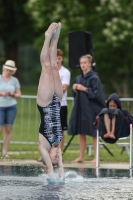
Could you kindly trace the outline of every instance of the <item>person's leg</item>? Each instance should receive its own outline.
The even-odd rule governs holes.
[[[79,137],[79,141],[80,153],[78,158],[73,161],[74,162],[80,163],[84,162],[84,155],[86,147],[86,135],[80,134]]]
[[[56,94],[55,87],[55,83],[56,81],[59,82],[60,78],[59,76],[59,80],[55,80],[54,73],[55,69],[56,71],[56,73],[59,74],[57,65],[56,61],[57,55],[57,44],[59,36],[58,30],[58,26],[60,30],[60,24],[52,23],[48,30],[45,34],[45,40],[43,48],[41,53],[40,60],[41,58],[42,71],[39,84],[38,93],[37,103],[41,106],[45,107],[47,105],[52,101],[51,106],[52,105],[54,106],[50,109],[55,111],[56,108],[57,114],[56,112],[52,112],[59,116],[59,103],[57,102],[58,107],[57,105],[52,102],[53,96],[55,92]],[[52,161],[49,152],[51,152],[51,146],[49,143],[45,138],[45,137],[40,134],[39,135],[39,149],[43,162],[46,164],[48,172],[52,177],[54,172],[53,173]],[[44,120],[43,119],[41,123],[47,124],[45,123],[48,123]],[[55,126],[58,125],[58,122],[56,117],[56,121]],[[62,97],[61,95],[61,97],[57,94],[57,95],[61,101]],[[56,154],[55,149],[57,148],[54,148],[54,151]],[[61,94],[62,92],[62,86],[61,88]],[[56,129],[60,130],[59,127]],[[51,123],[49,128],[50,128],[51,127]],[[59,87],[61,86],[59,85],[58,85]],[[50,132],[51,134],[53,133],[51,132]],[[51,45],[50,43],[51,40]]]
[[[92,137],[93,141],[94,151],[94,159],[90,162],[93,164],[97,163],[96,162],[96,143],[97,145],[96,140],[97,138],[96,137]]]
[[[67,110],[67,106],[61,106],[60,114],[61,120],[62,132],[63,136],[61,142],[60,141],[60,146],[61,150],[63,150],[65,139],[65,130],[67,130],[67,115],[68,111]]]
[[[48,105],[51,101],[53,97],[54,91],[54,83],[52,70],[51,66],[50,55],[50,45],[51,39],[53,35],[53,34],[57,27],[57,23],[53,23],[49,26],[48,30],[45,33],[45,39],[43,47],[41,52],[40,59],[41,64],[42,68],[41,74],[39,82],[37,97],[37,104],[42,107],[44,107]]]
[[[0,135],[2,132],[5,121],[5,108],[1,107],[0,108]]]
[[[0,127],[0,134],[1,134],[3,127]]]
[[[104,138],[109,138],[111,133],[111,121],[108,114],[106,112],[104,115],[104,123],[106,130],[106,135],[105,133]]]
[[[61,80],[59,75],[59,71],[57,63],[57,45],[60,33],[61,25],[61,23],[58,23],[58,26],[54,33],[51,41],[50,50],[50,60],[53,74],[54,84],[54,92],[58,97],[60,100],[61,102],[62,98],[63,93]]]
[[[115,128],[116,118],[116,114],[112,119],[111,127],[111,131],[110,138],[115,139]]]
[[[2,155],[5,156],[7,155],[9,143],[10,143],[11,136],[12,126],[5,126],[4,140],[2,151]]]
[[[37,104],[43,107],[47,106],[49,104],[53,97],[54,92],[54,88],[53,75],[50,60],[50,54],[49,56],[50,50],[50,45],[51,39],[53,35],[53,33],[57,27],[57,23],[52,23],[49,27],[45,33],[45,37],[44,44],[42,48],[42,50],[40,56],[40,60],[42,68],[42,70],[39,82],[37,97]],[[42,156],[37,160],[40,162],[42,162]],[[41,144],[41,141],[38,143]],[[42,149],[41,146],[40,148]]]
[[[8,107],[5,108],[5,128],[4,139],[2,151],[2,155],[5,156],[7,155],[9,143],[10,143],[11,135],[12,127],[14,123],[15,118],[17,113],[17,106],[15,105]]]
[[[52,100],[53,96],[55,92],[55,85],[54,81],[53,72],[54,64],[56,63],[57,53],[57,44],[59,36],[58,33],[56,37],[52,35],[57,32],[56,31],[58,24],[56,23],[52,23],[49,27],[47,31],[45,33],[45,39],[43,47],[41,52],[40,59],[42,67],[42,70],[38,88],[37,101],[38,104],[43,107],[47,106]],[[42,157],[42,153],[41,156],[38,160],[40,162],[42,162],[43,161]],[[41,141],[38,143],[41,144]],[[50,43],[51,41],[51,45]]]

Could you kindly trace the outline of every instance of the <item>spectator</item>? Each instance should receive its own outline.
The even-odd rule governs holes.
[[[61,109],[60,113],[61,117],[61,122],[63,134],[63,137],[60,144],[61,150],[63,150],[64,143],[65,139],[64,131],[67,130],[67,115],[68,111],[67,106],[67,90],[70,83],[70,71],[66,68],[63,66],[62,67],[63,56],[63,52],[59,49],[57,49],[57,63],[59,71],[60,78],[62,83],[63,93],[63,95],[61,105]]]
[[[2,131],[4,125],[5,127],[4,132],[4,139],[2,151],[2,155],[7,158],[8,156],[7,151],[8,153],[8,147],[10,142],[12,127],[16,116],[17,110],[17,103],[16,99],[19,98],[20,98],[21,94],[20,85],[18,79],[12,76],[16,71],[17,69],[15,66],[15,62],[11,60],[7,60],[5,64],[3,66],[3,71],[1,76],[0,74],[0,134]]]
[[[85,55],[80,58],[80,66],[82,71],[81,75],[77,76],[75,83],[73,84],[73,88],[74,104],[70,119],[68,128],[68,132],[70,135],[74,135],[79,134],[79,144],[80,152],[79,157],[75,160],[72,162],[76,162],[80,163],[84,162],[84,154],[86,146],[86,135],[88,135],[92,136],[93,140],[94,150],[94,159],[90,162],[95,164],[96,160],[96,130],[93,124],[98,113],[105,107],[105,103],[104,96],[102,88],[99,77],[98,76],[94,71],[93,72],[91,66],[92,60],[92,56],[90,55]]]
[[[130,132],[130,127],[129,125],[133,123],[133,118],[130,113],[126,110],[123,110],[121,106],[121,103],[117,94],[115,92],[108,97],[107,103],[107,107],[102,109],[102,110],[99,115],[98,124],[99,133],[101,137],[105,142],[110,143],[114,143],[120,138],[129,136]]]

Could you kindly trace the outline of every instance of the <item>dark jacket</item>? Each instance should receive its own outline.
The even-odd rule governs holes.
[[[115,92],[108,97],[107,104],[106,102],[107,107],[103,109],[102,110],[99,115],[98,125],[99,133],[103,140],[108,143],[115,143],[118,139],[122,137],[126,137],[129,136],[130,132],[130,124],[132,124],[133,122],[133,118],[130,113],[126,110],[123,110],[121,104],[120,100],[117,94]],[[104,138],[104,134],[106,134],[106,131],[104,123],[104,119],[103,115],[106,113],[108,113],[110,119],[111,119],[116,115],[115,132],[115,139],[109,138]],[[116,103],[118,108],[114,109],[109,108],[109,102],[110,100],[114,100]]]
[[[80,75],[76,78],[75,83],[81,84],[87,88],[88,89],[88,93],[87,93],[83,91],[78,91],[73,93],[74,97],[74,104],[71,115],[68,127],[68,133],[71,135],[79,134],[83,134],[92,136],[96,136],[96,130],[93,124],[95,120],[95,118],[102,109],[103,108],[106,106],[103,92],[100,80],[98,76],[94,71],[90,71],[84,76],[85,75]]]
[[[114,100],[116,103],[117,104],[117,108],[122,109],[121,103],[117,94],[116,93],[112,93],[108,98],[106,105],[107,105],[107,108],[109,108],[109,102],[110,100]]]

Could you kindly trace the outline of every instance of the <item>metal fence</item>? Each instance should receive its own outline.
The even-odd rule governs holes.
[[[36,104],[36,96],[22,95],[20,99],[16,100],[18,101],[18,109],[17,114],[13,128],[11,140],[10,144],[26,144],[30,145],[34,144],[38,144],[38,130],[40,121],[39,113]],[[121,98],[122,108],[127,110],[131,113],[133,114],[133,98]],[[67,98],[68,102],[68,121],[69,119],[73,105],[73,97],[69,97]],[[1,137],[0,143],[3,143],[3,137],[1,134],[0,138]]]
[[[38,144],[38,132],[40,120],[39,113],[36,103],[36,96],[24,95],[22,95],[20,99],[17,100],[18,104],[17,105],[17,114],[14,125],[13,126],[12,134],[10,144],[25,144],[34,145]],[[70,110],[72,109],[73,103],[73,98],[71,97],[69,97],[67,98]],[[1,137],[0,142],[2,145],[3,141],[3,134],[1,134],[0,139]]]

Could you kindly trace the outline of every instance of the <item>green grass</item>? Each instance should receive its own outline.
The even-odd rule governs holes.
[[[39,118],[39,113],[36,107],[36,99],[32,100],[24,99],[26,100],[18,99],[18,110],[17,115],[13,129],[11,141],[31,141],[38,142],[38,128],[40,119]],[[38,146],[36,145],[10,144],[9,147],[9,151],[13,151],[15,153],[10,156],[13,159],[37,159],[39,156],[38,150]],[[100,160],[104,162],[127,162],[129,161],[129,157],[127,153],[125,151],[121,156],[121,147],[116,145],[107,144],[107,146],[114,155],[114,157],[110,156],[110,155],[102,146],[100,149]],[[70,161],[78,157],[79,153],[79,147],[77,146],[69,146],[67,150],[63,155],[63,160],[66,161]],[[21,86],[22,94],[25,95],[36,95],[37,90],[37,86]],[[72,108],[72,104],[71,101],[68,101],[68,122],[69,120]],[[92,156],[88,156],[87,152],[85,152],[85,160],[88,161],[93,159],[93,155],[94,153],[92,150]],[[65,143],[67,144],[71,137],[71,136],[68,135],[67,131],[65,131]],[[75,136],[72,142],[74,144],[78,144],[78,136]],[[88,136],[87,139],[87,144],[92,144],[92,138]],[[25,118],[21,119],[20,113],[23,112]],[[15,154],[16,150],[20,152],[19,156]],[[0,140],[4,139],[3,138],[3,133],[0,137]],[[21,153],[23,151],[27,152],[30,152],[25,154]],[[31,112],[30,116],[28,116],[29,109]],[[27,127],[28,123],[29,125],[29,130]],[[36,113],[38,114],[36,119]]]
[[[22,95],[36,95],[37,94],[37,90],[38,86],[36,85],[27,85],[29,86],[26,85],[22,85],[21,88]]]
[[[126,151],[123,152],[123,154],[121,154],[122,147],[117,146],[116,144],[112,145],[110,144],[106,144],[106,145],[113,154],[114,156],[113,158],[101,145],[100,152],[100,158],[101,162],[109,162],[113,163],[118,162],[129,162],[129,157]],[[40,155],[39,156],[38,150],[38,146],[36,145],[16,145],[10,144],[9,149],[9,151],[19,151],[20,153],[19,155],[14,154],[10,156],[10,158],[15,159],[38,159]],[[63,155],[63,160],[66,161],[71,161],[78,157],[79,153],[79,149],[78,145],[76,146],[71,146],[71,144]],[[92,154],[90,157],[87,153],[87,151],[85,151],[85,160],[88,161],[92,160],[93,158],[94,152],[92,147]],[[78,144],[78,136],[75,136],[72,142],[72,144]],[[66,131],[65,136],[65,143],[67,143],[70,138]],[[92,144],[92,138],[88,136],[87,139],[87,144]],[[29,150],[30,152],[25,154],[21,153],[22,151],[28,152]]]
[[[129,162],[129,157],[126,151],[125,151],[121,154],[122,147],[119,146],[115,144],[106,144],[107,148],[112,152],[114,156],[112,157],[102,145],[100,147],[100,160],[104,162]],[[63,159],[68,161],[72,161],[73,160],[79,156],[79,148],[78,146],[74,147],[76,146],[69,146],[67,150],[63,155]],[[92,160],[94,157],[94,152],[92,147],[92,154],[90,157],[87,153],[87,151],[85,151],[85,160],[88,161]],[[87,144],[92,144],[92,138],[88,136],[87,139]],[[77,143],[78,145],[78,138],[76,135],[76,138],[71,142],[73,143]],[[127,142],[129,141],[125,141],[123,142]]]

